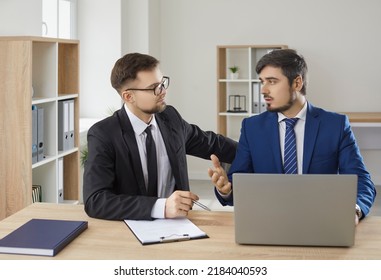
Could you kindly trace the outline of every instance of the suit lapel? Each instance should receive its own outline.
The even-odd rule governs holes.
[[[278,119],[278,115],[275,113],[270,113],[269,116],[266,121],[266,128],[269,134],[268,140],[269,138],[270,140],[270,148],[273,154],[274,166],[275,170],[273,171],[276,173],[283,173],[283,167],[281,155],[280,144],[279,128]]]
[[[132,127],[131,123],[125,110],[123,106],[121,110],[119,110],[118,115],[120,122],[123,134],[123,138],[128,148],[131,157],[130,162],[135,174],[141,193],[147,195],[147,190],[145,184],[144,178],[141,161],[137,144],[134,131]]]
[[[180,183],[181,183],[180,177],[180,172],[178,164],[179,160],[177,158],[176,153],[177,149],[173,146],[177,143],[180,143],[180,141],[176,141],[177,137],[178,137],[175,130],[172,127],[164,114],[156,114],[156,120],[160,129],[166,149],[167,153],[170,163],[174,178],[175,178],[176,185]]]
[[[313,106],[308,103],[308,107],[306,116],[305,129],[303,148],[303,174],[308,174],[314,148],[319,128],[320,121],[318,117],[319,115],[318,111]]]

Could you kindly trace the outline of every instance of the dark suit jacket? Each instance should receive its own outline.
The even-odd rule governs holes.
[[[88,142],[88,158],[85,166],[83,188],[83,195],[86,213],[92,217],[117,220],[130,219],[151,219],[151,209],[158,198],[147,196],[141,163],[135,136],[132,126],[124,107],[111,116],[97,123],[89,129],[87,138]],[[186,154],[202,158],[209,159],[211,154],[216,154],[224,162],[231,163],[235,155],[237,142],[211,132],[202,131],[199,127],[187,123],[173,107],[168,106],[163,112],[155,115],[164,141],[175,180],[175,190],[189,190]]]
[[[303,158],[303,174],[358,174],[358,192],[357,203],[363,211],[363,216],[367,215],[374,201],[376,193],[374,186],[364,164],[363,160],[346,116],[326,111],[308,104],[305,127]],[[277,113],[269,112],[263,112],[265,113],[245,119],[242,124],[241,134],[236,157],[229,171],[229,180],[231,181],[232,173],[283,173],[283,167],[280,147],[278,119]],[[223,205],[232,205],[234,200],[224,201],[216,191],[217,197]]]

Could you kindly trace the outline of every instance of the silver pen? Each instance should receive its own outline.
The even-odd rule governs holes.
[[[204,210],[211,211],[211,209],[206,206],[198,201],[194,200],[192,200],[194,204],[195,204],[200,207],[204,209]]]

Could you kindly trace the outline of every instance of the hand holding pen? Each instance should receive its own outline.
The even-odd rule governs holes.
[[[204,205],[198,202],[199,198],[197,195],[189,191],[176,191],[170,195],[167,199],[165,205],[165,218],[187,217],[189,211],[192,210],[193,204],[195,204],[206,210],[210,211],[210,209]]]

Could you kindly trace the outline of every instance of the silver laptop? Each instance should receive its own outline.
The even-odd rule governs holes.
[[[350,246],[354,245],[355,225],[355,208],[357,192],[357,175],[297,175],[275,174],[233,174],[235,233],[235,239],[238,244],[285,245],[310,246]]]

